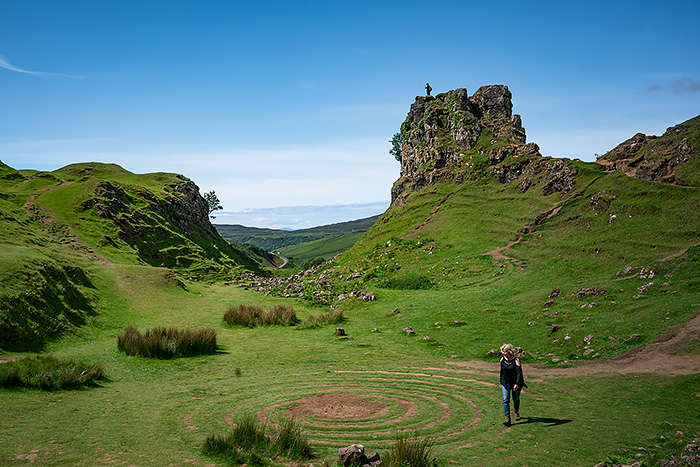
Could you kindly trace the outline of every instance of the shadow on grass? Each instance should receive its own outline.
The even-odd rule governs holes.
[[[561,419],[538,417],[522,417],[521,421],[515,422],[512,424],[517,425],[533,423],[541,423],[547,426],[556,426],[561,425],[572,422],[574,420],[566,419]]]

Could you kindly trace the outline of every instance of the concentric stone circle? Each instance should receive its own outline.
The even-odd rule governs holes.
[[[242,402],[231,412],[227,414],[227,421],[231,426],[236,416],[252,413],[261,421],[273,427],[279,427],[284,421],[292,419],[299,424],[312,443],[341,445],[363,441],[375,445],[385,445],[393,442],[396,433],[407,432],[419,437],[431,438],[438,444],[468,444],[472,439],[471,431],[481,423],[484,416],[484,408],[489,411],[500,404],[496,383],[476,379],[449,369],[432,369],[395,371],[348,370],[323,373],[276,375],[273,385],[269,382],[262,387],[252,388],[249,392],[257,397]]]

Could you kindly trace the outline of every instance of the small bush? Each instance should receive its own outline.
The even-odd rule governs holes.
[[[344,321],[343,311],[339,309],[335,309],[325,314],[314,314],[309,316],[300,326],[300,328],[305,329],[317,328],[323,325],[332,324],[339,324]]]
[[[382,458],[382,465],[389,467],[402,467],[406,466],[417,467],[436,467],[440,465],[439,460],[431,455],[433,444],[431,440],[425,439],[419,439],[406,434],[397,434],[395,443],[392,445],[391,449],[387,455]]]
[[[118,348],[128,355],[137,355],[149,358],[156,358],[165,359],[215,353],[217,349],[216,332],[211,328],[179,330],[172,327],[157,327],[142,334],[132,326],[128,326],[124,332],[118,336],[117,342]]]
[[[64,360],[49,356],[40,356],[7,363],[0,364],[0,387],[5,388],[23,387],[44,390],[55,390],[74,389],[87,386],[96,386],[98,381],[107,380],[102,365],[86,363],[81,360]]]
[[[315,457],[310,444],[297,423],[288,418],[272,440],[271,447],[272,451],[278,455],[297,460],[308,459]]]
[[[237,306],[233,306],[228,309],[224,315],[223,320],[230,325],[240,325],[250,327],[263,326],[284,325],[288,326],[296,324],[299,321],[292,305],[274,305],[270,311],[263,310],[260,306],[240,304]]]
[[[250,327],[256,327],[258,316],[265,312],[263,310],[260,306],[252,305],[238,304],[240,305],[230,307],[225,313],[223,318],[226,323],[233,326],[240,325]]]
[[[294,460],[311,459],[315,456],[308,441],[298,425],[292,420],[287,420],[273,437],[268,435],[268,426],[260,421],[252,415],[247,415],[236,423],[234,428],[225,436],[211,435],[205,441],[203,448],[204,453],[212,456],[223,457],[236,464],[263,465],[261,456],[279,456]]]

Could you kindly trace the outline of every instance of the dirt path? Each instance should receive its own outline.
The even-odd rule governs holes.
[[[506,246],[492,250],[486,253],[492,256],[495,262],[499,262],[500,260],[509,259],[513,261],[520,266],[522,266],[519,261],[512,259],[504,253],[514,245],[520,242],[524,236],[530,233],[532,228],[536,226],[541,222],[554,216],[561,210],[562,205],[558,205],[550,210],[537,216],[532,224],[528,224],[520,231],[516,232],[516,237],[513,241],[508,242]]]
[[[433,208],[431,212],[425,220],[412,231],[401,238],[406,239],[420,232],[430,223],[437,213],[442,206],[453,196],[453,192],[445,197]]]
[[[580,363],[568,368],[544,368],[536,364],[524,364],[524,370],[527,375],[538,377],[555,377],[606,376],[635,373],[647,373],[668,376],[674,376],[700,374],[700,355],[674,355],[669,352],[676,352],[692,341],[700,338],[700,312],[688,322],[659,337],[656,341],[639,347],[613,357],[601,360]],[[479,361],[446,363],[461,368],[486,372],[497,372],[498,368],[494,363]]]

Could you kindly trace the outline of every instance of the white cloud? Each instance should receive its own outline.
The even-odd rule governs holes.
[[[37,76],[52,76],[68,78],[73,79],[82,79],[82,77],[74,76],[60,73],[42,72],[26,70],[12,65],[8,62],[0,55],[0,67],[8,70],[32,75]]]
[[[258,209],[250,209],[238,212],[220,211],[216,213],[216,218],[212,222],[216,224],[238,224],[253,227],[296,230],[369,217],[383,213],[390,206],[388,201],[340,205],[312,206],[292,206]]]

